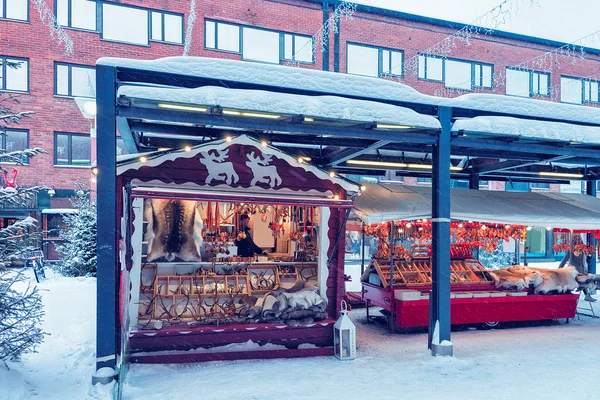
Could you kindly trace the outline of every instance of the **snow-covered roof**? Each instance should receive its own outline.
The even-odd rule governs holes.
[[[383,79],[301,68],[241,61],[198,57],[170,57],[153,60],[138,60],[108,57],[98,59],[97,64],[102,65],[139,69],[157,72],[201,77],[293,89],[320,92],[325,95],[356,96],[378,100],[388,100],[439,106],[448,106],[500,113],[520,115],[542,118],[552,118],[578,122],[600,124],[600,109],[596,108],[524,98],[499,95],[474,93],[452,98],[445,98],[426,95],[400,82]]]
[[[451,131],[461,131],[521,137],[527,138],[573,142],[592,144],[600,144],[600,127],[586,126],[564,123],[522,119],[510,117],[479,116],[469,119],[463,119],[455,121]]]
[[[190,89],[145,87],[135,86],[122,86],[118,92],[118,96],[125,96],[129,98],[201,106],[218,106],[229,109],[270,113],[292,116],[299,115],[323,119],[343,120],[364,123],[374,122],[432,129],[440,129],[440,122],[434,117],[420,114],[408,108],[370,101],[357,100],[334,96],[311,96],[270,92],[266,91],[231,89],[210,86]]]
[[[587,123],[600,124],[600,109],[598,108],[547,101],[528,98],[493,94],[472,93],[453,98],[436,98],[438,105],[464,108],[499,113],[511,114],[543,118],[548,118]]]
[[[343,74],[332,72],[293,67],[250,62],[200,57],[183,57],[169,57],[153,60],[138,60],[107,57],[98,59],[97,64],[102,65],[141,69],[150,71],[226,80],[295,89],[300,89],[321,92],[325,95],[345,95],[367,97],[378,99],[399,100],[418,103],[433,104],[435,99],[423,94],[404,84],[383,79]]]

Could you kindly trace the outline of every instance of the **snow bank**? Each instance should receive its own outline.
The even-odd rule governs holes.
[[[289,116],[302,115],[322,119],[342,120],[366,123],[376,122],[432,129],[440,129],[439,121],[435,117],[419,114],[411,109],[387,104],[332,96],[309,96],[253,90],[230,89],[210,86],[191,89],[124,86],[118,90],[118,96],[125,96],[129,98],[205,106],[220,106],[226,109],[230,109],[280,114]]]

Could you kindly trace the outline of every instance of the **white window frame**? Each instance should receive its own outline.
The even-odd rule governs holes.
[[[205,19],[204,30],[204,49],[230,53],[241,54],[242,52],[242,26],[238,24],[209,19]],[[223,25],[232,26],[238,29],[237,42],[237,50],[224,49],[219,47],[219,25]],[[213,47],[207,46],[207,39],[208,37],[207,32],[209,28],[208,23],[214,24],[213,28],[214,30],[212,36],[214,43]]]
[[[293,33],[282,32],[281,35],[280,40],[283,40],[282,45],[283,49],[280,55],[280,59],[286,61],[304,64],[314,64],[315,60],[314,45],[312,36]],[[309,46],[309,50],[311,54],[311,61],[299,60],[296,58],[298,51],[303,49],[303,46],[299,49],[296,48],[296,38],[308,39],[310,41]],[[288,37],[292,38],[291,39],[291,47],[289,50],[291,57],[287,57],[288,51]]]
[[[582,83],[583,91],[583,103],[600,103],[600,83],[595,80],[583,79]],[[593,95],[591,94],[595,93],[595,100]],[[595,90],[593,89],[595,85]]]
[[[506,95],[520,97],[528,97],[530,98],[536,96],[546,97],[550,97],[550,72],[545,72],[537,71],[523,70],[515,68],[506,67],[506,71],[510,70],[528,74],[528,87],[529,85],[528,95],[522,95],[510,94],[506,93]],[[547,89],[547,94],[540,93],[540,81],[541,76],[546,77],[547,81],[546,87]],[[537,80],[537,90],[534,90],[535,85],[534,84]],[[505,89],[507,85],[505,82]]]
[[[30,144],[30,133],[28,129],[18,129],[6,128],[0,136],[0,149],[8,152],[13,151],[20,151],[29,148]],[[6,150],[6,143],[9,137],[11,132],[18,132],[25,133],[26,137],[26,144],[24,149],[16,149]],[[2,157],[0,155],[0,163],[5,164],[16,164],[16,162],[10,161],[2,161]],[[24,165],[28,165],[29,158],[24,156],[21,161]]]

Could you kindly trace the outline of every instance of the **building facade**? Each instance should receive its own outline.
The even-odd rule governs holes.
[[[221,0],[128,0],[114,1],[70,0],[0,0],[0,93],[1,97],[18,96],[18,110],[34,111],[35,115],[8,129],[0,139],[0,148],[10,150],[39,147],[49,153],[30,159],[27,166],[19,166],[18,184],[22,186],[41,185],[53,188],[54,197],[43,191],[29,209],[0,210],[0,218],[13,218],[32,211],[52,215],[51,208],[67,208],[75,180],[90,181],[93,121],[83,116],[74,98],[95,99],[95,63],[98,58],[108,56],[142,59],[189,55],[279,64],[395,80],[430,95],[453,96],[474,92],[526,97],[597,107],[599,103],[598,75],[600,64],[600,50],[569,47],[562,43],[498,31],[476,34],[460,39],[456,33],[465,25],[365,6],[348,7],[339,1],[303,0],[244,0],[225,2]],[[493,182],[482,181],[483,187],[493,190],[558,190],[558,185]],[[44,217],[44,229],[49,230],[61,224],[58,217]],[[405,184],[428,184],[428,178],[404,177]],[[453,45],[451,51],[444,49],[444,43]],[[467,183],[458,181],[453,186],[462,187]],[[393,181],[403,178],[388,174]],[[121,142],[119,151],[127,151]]]

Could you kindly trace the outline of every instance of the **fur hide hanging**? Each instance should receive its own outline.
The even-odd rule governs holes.
[[[256,302],[254,306],[250,308],[247,318],[249,322],[284,322],[290,325],[303,325],[328,318],[325,310],[327,306],[327,301],[319,295],[317,287],[313,283],[297,280],[291,288],[287,289],[280,287],[266,294]]]
[[[153,261],[163,258],[168,261],[172,261],[178,258],[184,261],[201,261],[201,251],[203,222],[200,213],[197,202],[185,200],[169,200],[154,199],[145,201],[144,219],[149,222],[147,227],[145,240],[148,242],[147,261]]]

